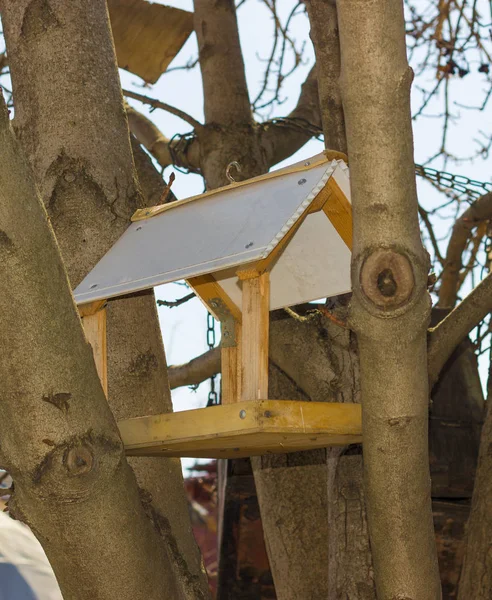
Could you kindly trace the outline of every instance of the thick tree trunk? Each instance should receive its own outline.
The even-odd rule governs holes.
[[[16,131],[30,160],[61,249],[72,285],[76,286],[127,227],[132,213],[143,202],[136,179],[105,2],[101,0],[67,3],[60,0],[42,1],[15,1],[3,0],[2,11],[14,91]],[[108,307],[108,355],[109,401],[116,419],[172,411],[168,384],[166,362],[157,318],[153,292],[111,301]],[[191,531],[179,460],[134,458],[131,462],[151,520],[162,536],[161,546],[169,549],[174,567],[188,598],[206,597],[208,590],[199,554]]]
[[[355,446],[263,457],[253,461],[266,538],[278,596],[281,600],[335,598],[368,600],[374,598],[371,563],[363,498],[360,448]],[[272,364],[269,395],[274,398],[288,398],[318,401],[356,402],[359,398],[357,353],[354,339],[349,330],[341,328],[319,314],[301,321],[286,317],[271,321],[270,356]]]
[[[361,369],[361,391],[363,411],[364,465],[367,511],[378,596],[382,599],[404,598],[438,600],[441,595],[431,511],[428,448],[428,377],[415,378],[415,373],[427,373],[426,337],[430,311],[430,300],[427,290],[428,261],[420,238],[414,170],[410,107],[410,87],[412,76],[406,57],[403,3],[385,0],[369,3],[358,0],[345,0],[338,4],[342,65],[341,84],[350,160],[354,229],[351,323],[357,334]]]
[[[0,367],[3,394],[0,409],[1,444],[0,463],[13,477],[15,490],[9,504],[11,512],[30,526],[42,544],[54,569],[64,596],[73,600],[114,599],[183,598],[175,584],[166,549],[145,512],[132,471],[126,462],[117,428],[101,387],[90,348],[85,339],[56,242],[29,168],[10,130],[8,112],[3,102],[0,108],[0,192],[1,252],[0,305],[3,317],[0,321],[0,343],[5,352]]]
[[[492,387],[489,379],[489,390],[487,406],[487,413],[483,429],[476,477],[471,510],[467,528],[466,552],[459,585],[459,600],[489,600],[492,596],[492,559],[491,542],[492,520],[492,449],[491,445],[492,435],[492,411],[489,404],[492,399]]]

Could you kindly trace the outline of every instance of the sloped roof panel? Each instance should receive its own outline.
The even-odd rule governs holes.
[[[264,258],[269,254],[322,189],[337,166],[337,161],[314,166],[302,172],[287,172],[272,178],[229,189],[182,204],[150,219],[134,222],[112,248],[81,283],[74,293],[76,302],[80,304],[134,292],[166,283],[228,268]]]

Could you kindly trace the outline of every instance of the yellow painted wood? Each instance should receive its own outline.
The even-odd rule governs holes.
[[[211,274],[207,274],[194,277],[187,280],[188,285],[194,290],[196,294],[204,304],[209,312],[219,321],[223,321],[223,316],[222,312],[218,306],[214,305],[214,301],[220,300],[230,313],[233,318],[240,324],[242,319],[241,311]]]
[[[328,185],[331,189],[332,193],[328,201],[324,204],[323,209],[325,213],[349,249],[352,250],[352,206],[341,189],[333,178],[330,178]]]
[[[107,395],[108,389],[107,366],[106,323],[106,309],[104,308],[94,313],[83,317],[82,322],[87,341],[91,344],[97,371],[104,391]]]
[[[266,398],[268,394],[268,364],[270,288],[269,273],[266,272],[257,277],[243,280],[242,293],[242,312],[243,316],[241,369],[242,395],[243,400]]]
[[[287,400],[248,400],[242,402],[181,412],[129,419],[118,423],[127,455],[154,456],[178,456],[224,458],[251,456],[272,453],[285,453],[299,450],[362,442],[361,407],[357,404],[291,401]]]
[[[107,301],[106,299],[101,300],[80,305],[77,307],[81,318],[93,315],[102,309],[105,305]]]
[[[222,404],[226,404],[237,403],[241,396],[241,348],[242,326],[236,322],[235,325],[235,333],[236,345],[226,347],[222,346],[221,351],[221,398]]]
[[[136,210],[130,220],[134,222],[147,219],[179,206],[228,190],[256,183],[264,180],[271,179],[287,174],[305,171],[322,164],[328,163],[332,161],[324,155],[317,160],[307,163],[300,163],[262,175],[242,181],[232,183],[227,186],[220,187],[210,191],[178,201],[159,205],[152,207]]]

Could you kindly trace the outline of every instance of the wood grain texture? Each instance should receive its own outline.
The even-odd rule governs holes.
[[[106,309],[104,308],[93,314],[83,317],[82,322],[86,338],[92,348],[96,369],[104,391],[107,397],[108,391],[107,356],[107,347],[106,326],[107,316]]]
[[[352,229],[352,206],[343,192],[333,177],[329,180],[328,185],[332,193],[328,201],[323,206],[323,210],[349,249],[352,250],[352,242],[353,238]]]
[[[236,342],[234,346],[224,347],[221,348],[221,404],[227,404],[237,403],[241,397],[241,348],[242,328],[241,324],[236,322],[235,325],[235,338]]]
[[[285,453],[298,450],[361,442],[361,405],[335,403],[262,400],[247,400],[238,403],[193,410],[125,420],[118,423],[127,454],[143,456],[180,456],[226,458],[242,457],[272,453]]]
[[[265,273],[255,278],[243,280],[243,319],[241,367],[242,375],[242,399],[247,400],[265,398],[268,393],[268,360],[269,338],[269,320],[270,290],[269,273]]]

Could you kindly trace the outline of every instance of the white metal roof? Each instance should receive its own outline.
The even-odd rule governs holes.
[[[341,161],[319,161],[319,156],[306,162],[306,169],[301,171],[293,170],[279,171],[277,175],[270,178],[256,178],[244,185],[233,185],[217,192],[203,195],[191,201],[181,201],[164,212],[150,218],[132,223],[128,229],[75,290],[75,301],[80,304],[126,294],[170,282],[208,273],[214,273],[265,258],[272,251],[326,184],[332,175],[349,198],[349,188],[346,165]],[[335,246],[318,255],[325,263],[326,268],[332,274],[335,261],[341,261],[338,270],[344,272],[332,294],[350,290],[349,271],[350,253],[327,218],[323,237],[333,238]],[[307,241],[306,235],[308,228],[303,224],[289,245],[293,244],[296,238]],[[283,260],[291,276],[295,276],[288,252]],[[306,219],[316,225],[313,214]],[[326,291],[310,299],[328,295]],[[311,252],[301,253],[306,259]],[[305,228],[304,236],[299,232]]]

